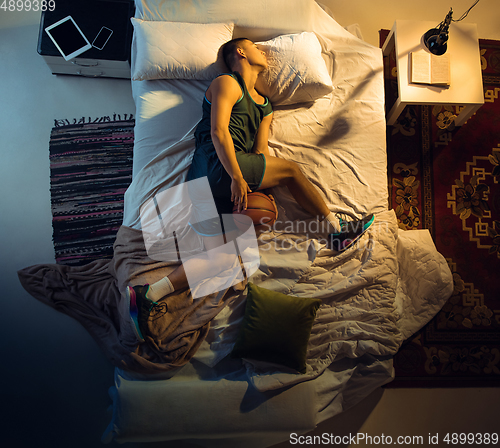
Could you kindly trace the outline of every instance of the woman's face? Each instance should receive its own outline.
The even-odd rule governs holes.
[[[258,45],[253,42],[248,40],[244,42],[243,48],[247,59],[250,64],[260,66],[265,70],[268,66],[267,60],[266,53],[258,47]]]

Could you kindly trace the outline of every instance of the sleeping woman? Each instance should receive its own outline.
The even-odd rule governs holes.
[[[268,149],[268,136],[273,113],[269,100],[258,92],[255,87],[259,74],[267,68],[266,54],[253,42],[244,37],[228,41],[221,49],[224,60],[231,73],[221,75],[214,80],[206,91],[202,106],[203,114],[195,132],[196,148],[187,180],[207,177],[219,215],[232,213],[234,205],[240,210],[247,208],[247,193],[279,186],[286,186],[298,204],[314,217],[323,222],[327,231],[329,243],[332,249],[342,251],[348,248],[366,231],[373,221],[373,214],[357,221],[346,222],[334,215],[312,183],[307,179],[295,162],[271,156]],[[189,287],[183,263],[170,274],[152,285],[128,287],[127,295],[130,300],[130,311],[139,341],[143,341],[143,330],[151,309],[157,301],[176,290]],[[219,226],[210,227],[209,222],[207,228],[202,229],[206,250],[221,245]],[[195,203],[196,192],[190,189],[189,193]]]

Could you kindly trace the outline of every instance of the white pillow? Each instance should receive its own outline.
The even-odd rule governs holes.
[[[260,93],[265,95],[270,99],[271,103],[285,105],[313,101],[329,93],[333,90],[332,80],[322,55],[321,43],[313,32],[304,32],[299,34],[291,34],[279,36],[266,42],[259,42],[258,45],[266,51],[268,60],[268,69],[259,76],[257,86]]]
[[[134,44],[135,48],[131,71],[133,80],[176,79],[187,79],[210,80],[223,71],[223,67],[218,67],[216,63],[219,48],[226,42],[232,39],[234,25],[225,23],[200,24],[179,22],[145,21],[135,18],[131,18],[134,28]]]

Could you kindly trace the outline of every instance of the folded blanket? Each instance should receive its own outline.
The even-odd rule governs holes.
[[[122,225],[119,230],[114,248],[113,260],[99,260],[83,266],[68,266],[52,264],[44,264],[28,267],[17,272],[24,288],[36,299],[76,319],[88,330],[110,361],[120,368],[142,373],[155,373],[179,368],[190,360],[206,336],[211,320],[227,302],[239,295],[233,291],[224,290],[193,301],[187,290],[179,291],[167,297],[168,312],[161,319],[149,320],[149,331],[145,336],[148,343],[138,344],[132,325],[124,293],[127,285],[152,283],[171,272],[176,265],[152,260],[147,256],[141,232]]]

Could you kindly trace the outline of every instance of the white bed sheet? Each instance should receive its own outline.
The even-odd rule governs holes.
[[[199,22],[220,22],[237,18],[235,32],[259,41],[290,32],[313,31],[319,36],[335,90],[312,105],[276,108],[270,135],[270,150],[274,155],[296,161],[325,197],[330,209],[354,217],[374,212],[378,220],[367,238],[377,250],[333,259],[312,237],[294,236],[303,239],[295,252],[267,251],[261,260],[261,268],[252,280],[265,287],[292,294],[322,298],[327,304],[318,314],[318,322],[328,322],[324,328],[314,327],[311,338],[320,342],[310,347],[306,376],[274,372],[263,373],[252,363],[227,373],[234,364],[224,356],[230,351],[242,310],[242,303],[233,303],[216,317],[206,340],[192,361],[168,380],[136,381],[142,379],[117,369],[115,386],[112,390],[114,417],[102,440],[135,441],[194,439],[204,446],[268,446],[288,438],[290,432],[306,432],[322,421],[355,404],[376,388],[392,379],[392,356],[403,341],[430,320],[451,294],[452,280],[445,260],[436,250],[428,231],[398,231],[394,214],[388,211],[382,54],[380,50],[358,39],[340,26],[313,1],[263,0],[251,4],[251,11],[241,2],[221,0],[168,2],[150,0],[138,3],[137,15],[148,20],[170,20]],[[133,182],[126,194],[124,224],[140,230],[139,211],[141,204],[161,189],[184,181],[194,148],[193,131],[201,116],[201,102],[208,83],[201,81],[132,81],[134,99],[137,105]],[[274,189],[280,215],[275,232],[264,237],[279,242],[291,236],[280,233],[293,221],[307,219],[285,190]],[[189,421],[190,415],[197,414],[204,423],[184,427],[178,413]],[[272,401],[273,389],[293,384],[277,401]],[[303,412],[285,412],[303,402],[305,396],[308,404],[303,406]],[[242,396],[255,405],[249,414],[240,407],[246,403]],[[199,406],[199,391],[204,391],[205,403]],[[327,340],[320,339],[323,330],[332,332]],[[355,283],[362,276],[366,282],[357,289]],[[230,433],[231,421],[236,422],[236,433]],[[269,399],[255,404],[262,396]]]
[[[308,5],[300,31],[315,31],[322,44],[323,54],[332,76],[334,91],[313,104],[276,108],[270,134],[270,154],[295,160],[311,180],[323,193],[332,211],[346,213],[353,217],[387,210],[387,192],[383,68],[381,50],[363,42],[340,26],[313,1],[300,1],[301,6]],[[191,155],[194,148],[192,133],[201,116],[201,104],[208,82],[180,80],[132,81],[133,94],[136,105],[136,131],[133,175],[135,179],[143,168],[147,170],[139,177],[153,177],[152,183],[166,185],[163,172],[151,167],[163,163],[162,168],[170,170],[175,166],[175,175],[185,175],[191,159],[183,163],[163,159],[179,152]],[[137,228],[139,224],[138,211],[141,203],[153,193],[138,179],[129,191],[137,198],[127,206],[124,224]],[[299,219],[306,216],[284,191],[277,194],[282,219]],[[297,29],[294,25],[279,27],[287,19],[280,19],[267,29],[260,28],[260,35],[254,30],[255,38],[260,39]],[[235,26],[235,35],[242,30],[248,31],[246,27]],[[183,140],[181,149],[176,143]]]

